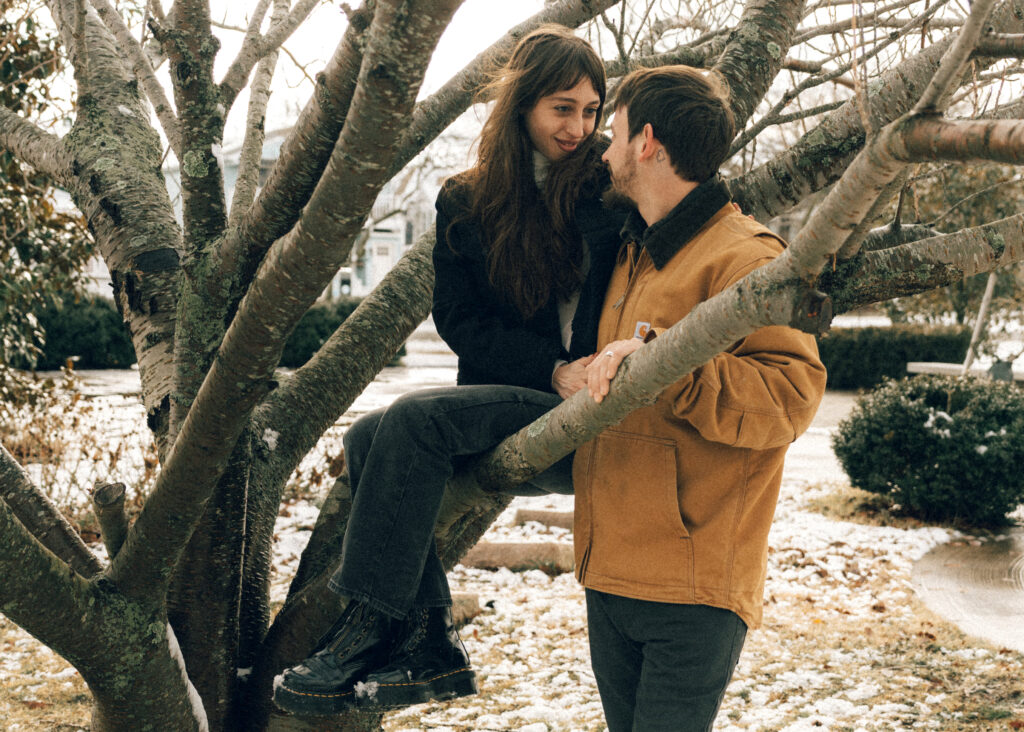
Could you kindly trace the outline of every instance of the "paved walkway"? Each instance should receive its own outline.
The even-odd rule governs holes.
[[[999,647],[1024,652],[1024,528],[1017,527],[990,541],[967,540],[951,542],[933,549],[916,563],[912,578],[916,592],[931,610],[968,634],[981,638]],[[788,453],[785,470],[792,476],[827,482],[848,483],[847,478],[831,450],[830,441],[832,432],[855,404],[856,395],[850,392],[827,392],[811,428],[792,445]]]

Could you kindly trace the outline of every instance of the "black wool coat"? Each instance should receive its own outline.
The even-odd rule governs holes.
[[[527,320],[488,281],[486,255],[479,225],[464,217],[449,230],[451,223],[469,208],[469,195],[464,185],[447,180],[436,200],[437,241],[433,251],[435,278],[432,313],[439,334],[458,356],[458,384],[496,384],[522,386],[552,393],[551,376],[557,359],[570,361],[592,354],[596,347],[597,327],[604,296],[621,241],[620,233],[626,214],[605,208],[600,197],[607,184],[607,177],[583,193],[576,206],[576,226],[589,251],[590,265],[572,324],[573,336],[568,353],[562,346],[557,304],[553,298]]]

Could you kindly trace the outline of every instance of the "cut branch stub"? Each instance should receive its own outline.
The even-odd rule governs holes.
[[[98,483],[93,488],[92,497],[95,513],[100,525],[102,537],[110,557],[116,556],[124,542],[127,531],[127,518],[125,510],[125,502],[126,486],[123,482]]]
[[[818,335],[829,330],[833,315],[834,308],[830,297],[825,293],[815,290],[809,290],[804,293],[795,306],[792,319],[789,325],[794,328],[810,334]]]

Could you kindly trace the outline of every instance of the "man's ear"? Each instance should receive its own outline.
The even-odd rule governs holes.
[[[652,124],[646,123],[638,134],[641,139],[640,150],[638,158],[641,161],[647,160],[654,156],[657,150],[660,149],[660,144],[654,136]]]

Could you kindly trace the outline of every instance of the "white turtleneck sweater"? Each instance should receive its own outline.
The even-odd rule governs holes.
[[[581,291],[577,288],[568,299],[560,299],[557,305],[559,317],[562,346],[569,351],[572,336],[572,321],[576,311]],[[543,189],[550,167],[550,161],[535,149],[533,155],[534,175],[535,181],[539,188]],[[582,273],[585,277],[589,269],[589,251],[584,241],[583,243]],[[560,359],[553,366],[553,371],[566,362]]]

